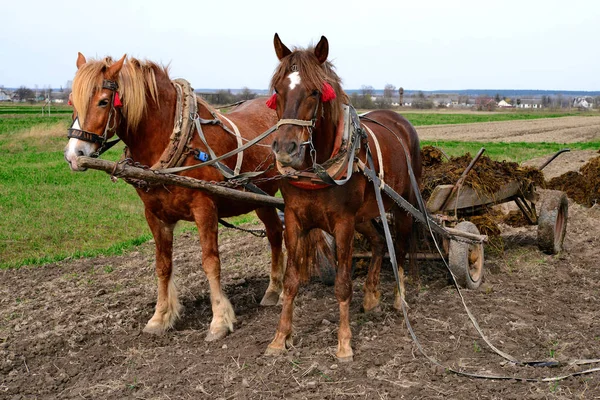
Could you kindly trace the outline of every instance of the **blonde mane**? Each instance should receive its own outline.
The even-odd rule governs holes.
[[[125,63],[119,74],[118,81],[119,87],[118,91],[123,104],[122,112],[127,121],[128,129],[135,130],[140,123],[147,105],[146,97],[148,93],[153,100],[158,105],[156,73],[163,73],[168,77],[168,68],[161,66],[149,61],[142,61],[130,57]],[[79,68],[74,79],[72,89],[72,99],[74,106],[77,111],[81,125],[83,126],[90,102],[95,93],[101,89],[104,78],[104,72],[115,62],[110,56],[100,60],[91,59]]]

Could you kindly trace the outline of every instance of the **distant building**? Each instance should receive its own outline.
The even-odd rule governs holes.
[[[587,99],[583,97],[578,97],[573,100],[573,107],[584,109],[588,109],[592,108],[592,102]]]
[[[513,106],[509,103],[504,100],[502,100],[496,105],[500,108],[512,108]]]
[[[542,104],[541,103],[541,99],[521,99],[519,105],[518,103],[517,108],[532,109],[539,109],[543,108]]]
[[[7,91],[3,89],[0,89],[0,101],[12,101],[12,95]]]

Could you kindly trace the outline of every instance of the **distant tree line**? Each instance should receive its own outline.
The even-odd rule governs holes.
[[[257,93],[253,92],[248,88],[244,87],[239,93],[235,94],[229,89],[225,90],[219,90],[213,93],[201,93],[199,94],[207,100],[210,104],[217,105],[226,105],[235,103],[239,101],[255,99],[257,97]]]
[[[375,95],[375,89],[371,86],[361,86],[360,92],[354,92],[350,97],[350,101],[353,106],[358,109],[387,109],[392,108],[393,98],[397,88],[391,84],[386,84],[384,88],[383,95],[379,97]]]

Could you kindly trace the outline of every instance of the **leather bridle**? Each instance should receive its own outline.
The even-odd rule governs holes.
[[[104,78],[102,86],[103,89],[107,89],[112,91],[110,103],[110,109],[107,121],[102,135],[81,129],[78,119],[78,117],[76,117],[68,131],[67,137],[76,139],[91,143],[99,144],[100,146],[90,157],[96,158],[117,144],[122,139],[118,138],[109,142],[108,139],[110,134],[116,132],[116,115],[117,111],[115,105],[115,98],[118,88],[118,82],[105,79]]]

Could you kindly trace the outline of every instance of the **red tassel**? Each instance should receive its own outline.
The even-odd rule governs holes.
[[[330,84],[324,81],[323,85],[321,98],[322,102],[327,102],[336,98],[336,94],[334,90]]]
[[[71,92],[68,97],[68,105],[71,105],[69,106],[73,105],[72,98],[72,92]]]
[[[115,92],[113,103],[113,104],[115,108],[119,108],[123,106],[122,101],[121,103],[120,97],[118,92]]]
[[[276,93],[272,95],[266,102],[267,107],[272,108],[270,109],[276,110],[277,99],[277,95]]]

